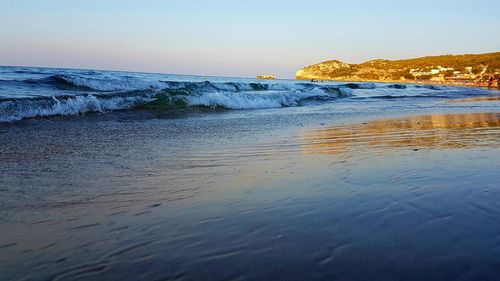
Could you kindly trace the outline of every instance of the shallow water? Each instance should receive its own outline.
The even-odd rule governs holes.
[[[299,106],[237,111],[224,109],[188,108],[161,110],[133,110],[63,117],[38,118],[0,124],[0,280],[255,280],[270,279],[303,280],[307,279],[340,280],[497,280],[500,257],[500,188],[498,181],[500,146],[500,103],[495,100],[450,103],[444,98],[369,98],[388,94],[384,87],[352,90],[353,96],[334,101],[317,101]],[[482,94],[493,96],[498,93],[480,90]],[[452,92],[465,90],[452,88]]]

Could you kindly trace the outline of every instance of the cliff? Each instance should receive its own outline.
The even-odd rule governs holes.
[[[372,60],[359,64],[349,64],[336,60],[331,60],[308,66],[300,70],[296,74],[296,79],[303,80],[326,80],[349,81],[372,81],[376,82],[413,81],[450,82],[450,84],[456,83],[475,82],[494,80],[496,84],[500,75],[500,51],[495,53],[456,55],[449,55],[433,56],[399,60],[390,60],[380,59]]]

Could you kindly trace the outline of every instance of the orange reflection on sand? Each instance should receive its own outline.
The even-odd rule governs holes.
[[[500,101],[500,96],[491,96],[487,97],[476,97],[472,98],[460,99],[448,100],[448,102],[473,102],[490,101]]]
[[[472,113],[470,114],[436,114],[394,119],[376,120],[367,123],[333,127],[305,132],[300,136],[303,154],[333,154],[348,153],[353,154],[365,150],[379,149],[383,151],[390,148],[431,148],[435,149],[456,148],[465,148],[479,146],[500,146],[500,113]]]

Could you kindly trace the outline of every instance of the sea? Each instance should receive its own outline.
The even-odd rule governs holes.
[[[498,280],[500,259],[500,92],[496,89],[397,83],[318,82],[88,70],[1,66],[0,71],[0,280]]]
[[[363,108],[368,104],[375,105],[379,109],[396,104],[408,107],[420,107],[431,106],[444,99],[462,98],[487,95],[492,92],[485,89],[472,88],[447,87],[431,85],[384,84],[368,83],[336,83],[332,82],[312,83],[306,81],[284,80],[263,80],[244,78],[210,77],[178,75],[86,70],[18,67],[0,67],[0,122],[11,122],[33,118],[57,116],[80,116],[91,113],[101,114],[114,111],[160,110],[165,111],[186,108],[199,108],[235,110],[247,110],[296,107],[306,107],[314,112],[319,107],[338,112],[338,105],[358,105]]]

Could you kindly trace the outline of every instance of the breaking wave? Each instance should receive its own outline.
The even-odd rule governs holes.
[[[435,90],[442,90],[447,88],[447,86],[431,85],[414,85],[415,88],[421,88]]]
[[[376,87],[377,86],[373,83],[345,83],[347,84],[343,84],[339,85],[342,87],[346,87],[352,89],[375,89]]]
[[[121,97],[101,98],[91,95],[85,96],[61,97],[9,100],[0,101],[0,122],[6,122],[15,121],[28,118],[47,116],[55,116],[76,115],[91,112],[102,112],[128,108],[132,105],[142,100],[145,101],[147,99],[130,97],[128,98]]]
[[[431,98],[439,99],[453,97],[467,97],[485,93],[478,89],[466,89],[431,85],[358,83],[311,83],[303,81],[268,81],[233,78],[205,78],[190,76],[84,70],[28,69],[2,69],[0,77],[0,122],[9,122],[33,117],[77,115],[93,112],[99,113],[117,110],[165,110],[194,107],[222,108],[237,110],[288,107],[330,102],[341,98],[355,96],[354,99],[374,99],[387,100]]]
[[[58,89],[70,90],[72,94],[68,95],[48,97],[44,96],[20,98],[0,98],[0,122],[7,122],[36,117],[61,115],[76,115],[91,112],[105,112],[114,110],[137,109],[166,109],[190,107],[219,107],[229,109],[258,109],[299,106],[307,102],[320,102],[333,100],[351,95],[351,88],[340,85],[321,85],[310,83],[274,83],[212,82],[208,81],[194,82],[168,81],[146,81],[138,79],[107,79],[60,75],[56,75],[40,79],[28,79],[20,81],[12,80],[0,80],[0,85],[11,83],[31,85],[42,87],[54,87]]]
[[[406,89],[407,87],[406,85],[402,84],[391,84],[387,86],[387,88],[402,89]]]
[[[423,94],[419,95],[381,95],[366,97],[358,97],[352,98],[357,100],[372,99],[393,100],[400,99],[437,99],[435,98],[443,99],[450,98],[449,96],[445,95],[436,95],[426,94]]]

